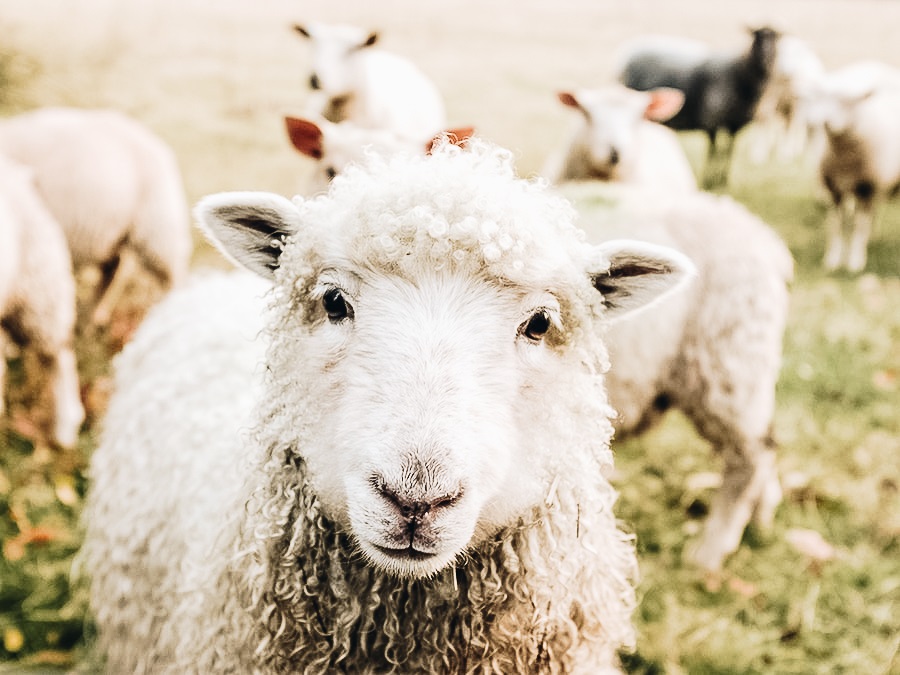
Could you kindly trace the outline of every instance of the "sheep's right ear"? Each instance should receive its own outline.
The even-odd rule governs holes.
[[[285,240],[300,229],[300,216],[297,208],[290,200],[275,194],[260,192],[230,192],[212,195],[204,198],[195,206],[194,213],[201,228],[209,239],[227,258],[267,279],[272,279],[279,263]]]
[[[686,256],[670,248],[634,240],[611,240],[594,248],[594,258],[599,269],[589,271],[593,285],[603,296],[607,318],[615,321],[654,303],[682,286],[697,273],[695,266]]]
[[[558,92],[557,95],[558,100],[565,106],[574,108],[584,112],[584,110],[574,94],[570,92]]]
[[[664,122],[672,118],[682,109],[685,99],[685,95],[681,90],[665,87],[659,87],[648,92],[649,96],[648,104],[644,112],[645,119],[657,122]]]
[[[301,35],[307,38],[312,38],[311,34],[307,28],[302,25],[298,24],[294,24],[293,27],[294,30]]]

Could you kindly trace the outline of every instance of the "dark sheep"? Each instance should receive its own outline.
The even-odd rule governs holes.
[[[640,90],[668,87],[679,89],[685,93],[685,102],[680,112],[664,123],[675,130],[703,130],[710,140],[703,184],[708,187],[726,184],[735,134],[751,121],[774,66],[777,44],[781,33],[768,27],[751,30],[752,40],[748,50],[738,55],[712,54],[704,58],[686,59],[669,52],[669,46],[646,44],[626,56],[618,79],[628,87]],[[717,143],[718,130],[724,130],[724,140]]]

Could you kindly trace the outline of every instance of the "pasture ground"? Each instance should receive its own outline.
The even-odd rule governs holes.
[[[481,134],[515,151],[523,174],[535,173],[567,136],[573,119],[555,100],[556,89],[607,82],[619,43],[644,33],[680,34],[730,49],[745,44],[744,26],[769,22],[809,40],[829,68],[871,57],[900,66],[900,4],[883,0],[733,0],[729,2],[644,0],[505,0],[428,3],[401,0],[321,2],[286,0],[145,0],[5,0],[0,7],[0,106],[4,115],[43,105],[110,106],[131,113],[171,143],[180,159],[190,200],[229,189],[262,189],[289,195],[302,190],[310,165],[287,145],[280,117],[303,111],[307,49],[288,26],[309,19],[348,21],[382,30],[384,46],[414,59],[445,92],[451,125],[475,124]],[[746,161],[750,133],[740,137],[729,193],[771,223],[788,243],[798,264],[775,422],[786,494],[772,533],[748,532],[742,547],[715,579],[680,565],[682,545],[699,527],[711,494],[707,478],[719,465],[682,417],[673,414],[648,435],[616,445],[621,518],[637,535],[642,571],[637,650],[624,658],[633,673],[900,673],[900,209],[895,203],[883,211],[863,276],[826,275],[821,271],[823,202],[810,158],[758,167]],[[68,573],[79,544],[78,516],[88,481],[84,470],[98,430],[92,423],[73,454],[53,455],[8,430],[0,458],[0,673],[72,668],[79,662],[91,630],[83,589],[70,587]],[[109,352],[85,335],[79,342],[90,407],[99,412],[108,383]],[[798,530],[821,534],[828,556],[791,543]],[[219,257],[198,238],[196,265],[223,265]],[[703,153],[702,138],[686,133],[684,143],[698,167]]]

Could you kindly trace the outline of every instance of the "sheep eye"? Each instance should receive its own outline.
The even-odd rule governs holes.
[[[322,296],[322,304],[328,318],[332,323],[338,323],[346,319],[352,318],[352,311],[345,299],[342,292],[336,288],[331,288]]]
[[[534,314],[524,323],[520,327],[519,334],[535,342],[539,342],[544,337],[551,327],[551,320],[547,310],[540,310]]]
[[[329,166],[325,169],[325,173],[328,180],[332,180],[336,177],[337,173],[337,172],[334,168]]]

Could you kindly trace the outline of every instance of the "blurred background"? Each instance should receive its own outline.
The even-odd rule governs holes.
[[[413,61],[435,82],[444,98],[450,127],[474,126],[478,134],[512,150],[522,175],[535,175],[571,134],[574,115],[557,101],[558,90],[612,83],[617,50],[629,39],[649,34],[677,35],[704,42],[716,50],[743,51],[749,43],[747,28],[766,24],[807,41],[828,71],[869,58],[900,68],[900,3],[885,0],[629,0],[491,0],[424,3],[405,0],[314,2],[299,0],[3,0],[0,15],[0,117],[10,117],[45,105],[117,109],[144,123],[175,151],[190,205],[209,192],[253,189],[291,195],[304,192],[316,164],[290,147],[283,116],[303,114],[309,97],[310,47],[290,26],[311,20],[348,23],[379,32],[379,45]],[[700,574],[679,562],[684,539],[697,531],[707,508],[718,461],[684,419],[674,414],[650,434],[616,445],[621,519],[637,535],[641,571],[638,650],[624,657],[629,673],[900,673],[900,206],[893,202],[880,209],[863,273],[827,273],[822,265],[828,204],[812,153],[758,163],[749,161],[755,130],[752,123],[737,138],[730,180],[715,190],[730,195],[771,224],[789,245],[797,264],[775,425],[785,497],[771,534],[748,532],[743,545],[716,577]],[[110,361],[125,339],[101,340],[81,329],[76,344],[87,418],[76,448],[63,452],[34,441],[22,425],[7,424],[0,439],[0,673],[76,669],[92,636],[84,591],[68,582],[80,539],[78,516],[89,478],[85,471],[109,388]],[[678,136],[699,176],[707,142],[699,131]],[[229,265],[196,234],[193,267]],[[13,358],[9,386],[17,386],[17,366]]]

